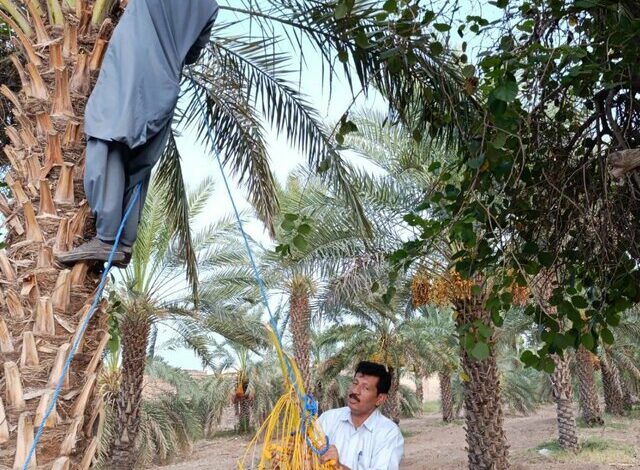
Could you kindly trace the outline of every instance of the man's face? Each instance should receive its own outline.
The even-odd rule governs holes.
[[[379,381],[379,377],[366,375],[360,373],[356,373],[350,386],[347,398],[347,403],[352,413],[357,415],[362,414],[370,414],[376,407],[381,405],[385,400],[388,394],[378,394],[377,385]]]

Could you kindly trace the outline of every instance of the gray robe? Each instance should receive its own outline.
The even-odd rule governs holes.
[[[215,0],[130,0],[126,9],[114,31],[106,52],[97,83],[87,104],[85,115],[85,133],[90,137],[123,143],[130,148],[141,146],[163,129],[171,120],[180,90],[180,77],[183,65],[194,62],[207,41],[218,12],[218,5]]]

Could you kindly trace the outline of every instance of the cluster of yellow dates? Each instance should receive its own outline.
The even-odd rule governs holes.
[[[435,279],[423,272],[418,272],[413,278],[411,287],[413,304],[415,308],[428,304],[441,305],[447,305],[453,300],[462,300],[471,298],[474,282],[469,279],[463,279],[459,273],[455,270],[451,270],[445,275]],[[512,304],[520,306],[526,304],[529,298],[529,289],[514,283],[508,290],[512,295]]]
[[[337,470],[337,461],[330,460],[324,464],[320,463],[318,457],[313,454],[311,450],[305,446],[304,455],[303,459],[294,457],[293,441],[288,445],[284,445],[276,443],[271,444],[266,448],[265,453],[269,465],[265,467],[260,467],[266,470]],[[302,464],[299,460],[303,460]]]
[[[472,281],[468,279],[463,279],[457,271],[451,270],[444,276],[434,279],[419,271],[414,277],[411,285],[413,304],[415,308],[429,304],[442,305],[446,305],[453,299],[467,299],[471,297],[471,289],[473,285]]]

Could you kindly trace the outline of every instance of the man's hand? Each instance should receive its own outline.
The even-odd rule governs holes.
[[[330,460],[333,460],[339,464],[339,455],[337,449],[335,445],[331,445],[325,454],[323,454],[320,458],[322,463],[326,463]]]
[[[336,468],[340,470],[351,470],[345,466],[340,463],[338,451],[335,445],[331,445],[325,454],[320,457],[320,459],[323,464],[327,463],[330,461],[336,462],[335,463]]]

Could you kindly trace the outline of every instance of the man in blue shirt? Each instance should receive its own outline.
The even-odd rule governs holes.
[[[318,423],[328,438],[330,448],[322,457],[323,463],[332,460],[337,461],[339,470],[397,470],[403,454],[404,442],[399,427],[392,421],[380,413],[379,407],[386,401],[391,384],[391,374],[382,364],[364,361],[358,364],[348,395],[347,407],[329,410],[319,416]]]

